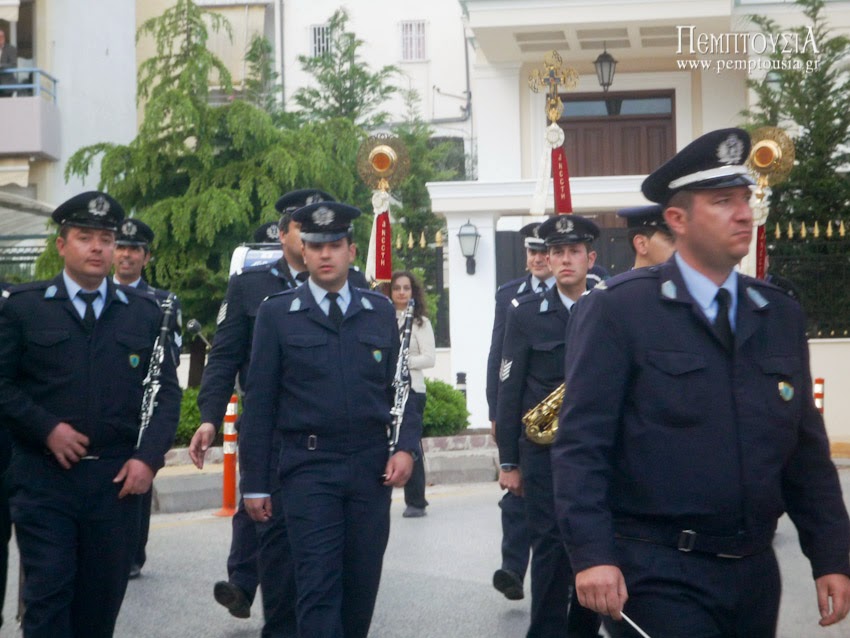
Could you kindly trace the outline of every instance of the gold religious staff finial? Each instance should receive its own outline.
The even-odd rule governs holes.
[[[563,104],[559,96],[559,87],[563,86],[567,90],[576,88],[579,77],[577,71],[570,67],[562,68],[563,60],[556,50],[552,50],[544,56],[544,70],[536,69],[531,72],[528,80],[529,86],[536,94],[543,84],[548,87],[547,94],[547,113],[549,120],[553,123],[557,122],[563,112]]]

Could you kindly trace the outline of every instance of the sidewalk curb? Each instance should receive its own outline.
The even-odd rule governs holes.
[[[221,506],[223,453],[221,447],[213,447],[207,451],[203,471],[195,468],[188,454],[188,448],[173,448],[166,454],[165,466],[154,479],[152,511],[159,513],[176,513],[216,508]],[[496,480],[498,475],[498,449],[489,434],[466,434],[452,437],[431,437],[422,439],[426,472],[426,479],[429,485],[490,482]]]

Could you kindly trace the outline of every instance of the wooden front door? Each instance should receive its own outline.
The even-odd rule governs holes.
[[[648,174],[675,154],[673,91],[649,92],[620,93],[603,95],[595,94],[561,95],[565,105],[564,115],[558,123],[565,134],[565,147],[571,177],[629,175]]]

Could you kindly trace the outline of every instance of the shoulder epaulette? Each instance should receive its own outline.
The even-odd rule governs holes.
[[[142,299],[149,303],[153,303],[158,309],[159,307],[156,297],[147,290],[142,291],[130,286],[116,286],[115,291],[116,296],[124,303],[128,303],[129,297],[132,297]]]
[[[532,303],[540,303],[542,295],[523,295],[523,296],[514,298],[511,303],[514,307],[518,308],[518,307]]]
[[[288,295],[292,295],[296,293],[298,289],[290,288],[292,289],[287,289],[283,291],[273,293],[267,296],[263,300],[264,302],[274,298],[283,297]]]
[[[7,297],[16,294],[29,291],[44,290],[53,285],[50,280],[42,280],[38,281],[18,284],[14,284],[3,291],[4,296]]]
[[[602,281],[590,290],[609,290],[628,282],[645,279],[658,279],[659,275],[658,267],[652,266],[651,267],[639,268],[628,271],[612,277],[606,280]]]
[[[237,275],[238,276],[253,274],[270,272],[276,264],[271,262],[263,264],[253,265],[247,268],[242,269]]]

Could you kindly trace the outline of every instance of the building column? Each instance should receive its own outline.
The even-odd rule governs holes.
[[[452,377],[456,379],[458,372],[466,372],[467,406],[471,414],[469,422],[471,428],[489,428],[488,411],[486,399],[486,363],[489,349],[493,317],[496,274],[495,251],[495,236],[497,216],[495,212],[469,212],[458,211],[445,213],[448,231],[449,291],[451,354]],[[481,235],[475,257],[476,269],[474,275],[466,274],[466,258],[462,255],[457,237],[459,228],[468,221],[473,224]]]
[[[517,180],[521,178],[521,120],[519,90],[520,84],[519,78],[520,64],[500,64],[498,65],[475,65],[473,73],[473,94],[475,98],[474,117],[475,131],[498,131],[498,135],[479,135],[477,142],[477,179],[484,182]]]

